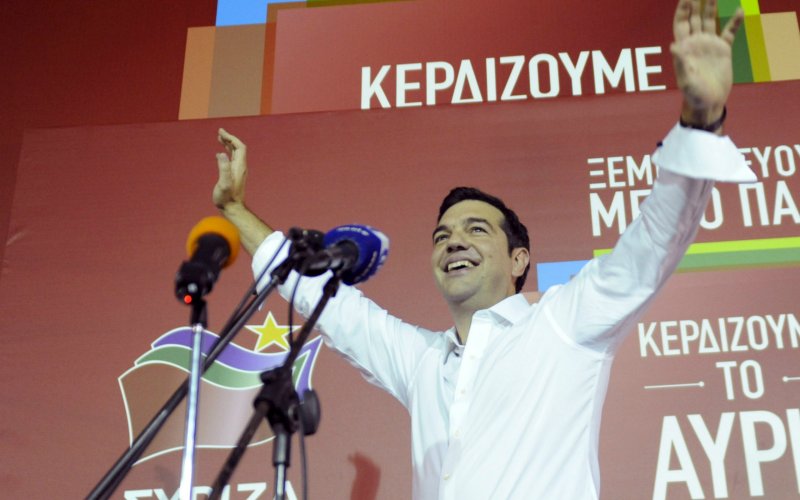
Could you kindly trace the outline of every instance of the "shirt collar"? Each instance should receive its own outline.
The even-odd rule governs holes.
[[[513,325],[522,319],[530,304],[523,295],[518,293],[504,299],[488,309],[476,312],[476,314],[489,314],[493,315],[499,319]],[[456,333],[455,327],[452,327],[444,332],[451,350],[463,349],[463,345],[460,343]]]
[[[491,307],[487,311],[500,319],[505,321],[513,325],[521,320],[530,306],[530,304],[522,294],[518,293],[508,297]]]

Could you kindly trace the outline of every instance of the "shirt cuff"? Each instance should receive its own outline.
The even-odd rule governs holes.
[[[280,255],[273,258],[274,254],[281,246],[285,238],[282,232],[275,231],[266,238],[261,243],[253,255],[251,266],[255,278],[258,278],[265,266],[271,263],[272,268],[284,261],[288,253],[288,245],[281,249]],[[269,279],[269,274],[266,273],[258,287],[260,289],[265,286]]]
[[[757,178],[753,171],[749,168],[744,158],[730,138],[726,136],[722,137],[712,133],[686,128],[676,124],[659,146],[651,158],[658,167],[690,178],[742,183],[756,182]]]

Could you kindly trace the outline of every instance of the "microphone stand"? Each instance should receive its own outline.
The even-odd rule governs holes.
[[[205,299],[200,298],[191,303],[190,325],[192,325],[192,348],[185,425],[184,454],[182,461],[180,489],[180,499],[190,499],[194,473],[195,449],[199,401],[200,380],[202,375],[201,361],[202,357],[202,335],[207,324],[207,311]]]
[[[188,378],[176,390],[120,457],[87,496],[88,500],[106,500],[110,497],[136,462],[141,456],[171,415],[187,394],[189,386]],[[270,280],[267,284],[245,308],[241,316],[233,315],[223,329],[219,337],[210,350],[202,366],[201,376],[212,365],[238,332],[277,286],[285,282],[291,271],[309,255],[311,249],[302,240],[306,233],[294,229],[289,233],[292,244],[288,258],[270,273]]]
[[[254,400],[254,413],[240,436],[237,446],[232,450],[214,482],[209,500],[218,500],[262,420],[266,418],[272,428],[275,438],[273,444],[273,465],[275,469],[275,500],[285,500],[286,469],[290,466],[291,436],[299,427],[305,436],[315,434],[319,424],[320,411],[318,398],[313,390],[307,391],[301,403],[292,384],[292,367],[298,356],[301,349],[330,298],[336,295],[341,279],[340,273],[336,272],[324,286],[322,296],[300,331],[296,340],[291,343],[289,355],[281,366],[260,374],[264,386]]]

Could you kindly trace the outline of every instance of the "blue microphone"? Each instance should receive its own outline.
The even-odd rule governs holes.
[[[348,285],[356,284],[364,281],[371,277],[384,262],[388,256],[389,244],[388,238],[378,230],[364,225],[343,225],[335,228],[326,233],[323,240],[325,248],[314,256],[312,263],[308,267],[309,271],[331,270],[336,271],[342,271],[342,282]]]

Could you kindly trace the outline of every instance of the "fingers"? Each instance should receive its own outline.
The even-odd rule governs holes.
[[[675,13],[673,30],[676,41],[680,41],[692,35],[702,33],[717,34],[717,16],[718,0],[705,0],[705,4],[701,8],[701,0],[679,0]],[[732,44],[735,36],[744,19],[744,13],[739,7],[720,33],[720,37],[724,39],[728,44]]]
[[[222,128],[218,129],[218,141],[224,146],[232,153],[238,150],[245,151],[246,147],[244,143],[239,139]]]
[[[228,157],[225,153],[217,153],[216,157],[217,159],[218,166],[221,172],[225,171],[230,169],[230,161]]]
[[[700,0],[692,0],[690,4],[691,12],[689,18],[689,22],[691,33],[694,34],[701,32],[703,25],[701,15]]]
[[[735,38],[735,36],[743,22],[744,18],[744,11],[739,7],[723,29],[720,35],[729,45],[732,45]]]
[[[705,7],[703,12],[702,23],[702,31],[707,33],[716,34],[717,30],[716,20],[717,8],[717,0],[706,0]]]
[[[689,19],[692,11],[691,6],[692,0],[679,0],[675,13],[673,28],[675,40],[678,41],[688,37],[691,33],[689,23]]]

